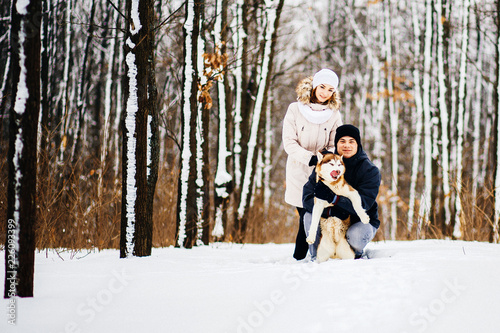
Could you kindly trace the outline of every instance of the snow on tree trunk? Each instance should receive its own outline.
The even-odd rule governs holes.
[[[420,158],[420,152],[422,128],[422,120],[423,110],[420,83],[420,74],[419,67],[416,65],[413,71],[414,89],[414,95],[416,107],[416,113],[412,122],[415,124],[415,134],[412,151],[413,160],[412,161],[412,165],[410,185],[409,198],[408,220],[407,227],[408,233],[411,232],[413,225],[414,213],[416,197],[416,185],[419,172]],[[414,33],[414,49],[415,63],[419,65],[421,61],[420,46],[420,27],[418,5],[414,2],[412,2],[412,13]]]
[[[461,49],[461,58],[459,74],[460,75],[458,96],[459,102],[458,108],[457,137],[457,159],[456,182],[456,193],[457,191],[455,206],[455,223],[453,232],[453,236],[458,239],[463,237],[461,228],[462,222],[462,205],[461,201],[462,189],[463,150],[464,134],[465,90],[467,75],[467,54],[469,35],[468,29],[470,1],[469,0],[465,0],[463,10],[462,42]]]
[[[196,245],[202,245],[203,220],[204,196],[203,189],[205,182],[203,178],[203,157],[204,153],[202,146],[204,142],[203,140],[202,113],[203,104],[199,102],[198,107],[196,133],[196,165],[197,175],[196,179],[197,191],[197,212],[196,229],[197,227]],[[198,54],[203,54],[203,43],[199,37],[198,42]],[[206,84],[206,77],[202,75],[199,75],[200,84]],[[200,68],[203,63],[202,58],[198,56],[198,68]]]
[[[257,160],[255,169],[254,182],[253,181],[254,187],[254,191],[252,191],[251,197],[251,201],[249,205],[253,207],[255,200],[254,194],[260,190],[261,191],[262,191],[263,183],[263,176],[264,160],[263,156],[264,152],[264,150],[259,147],[258,149],[257,156]]]
[[[217,87],[218,85],[220,110],[219,117],[219,129],[218,133],[219,137],[218,161],[215,182],[216,187],[217,195],[225,199],[228,195],[226,187],[222,186],[230,182],[232,179],[226,168],[226,158],[232,154],[227,150],[227,139],[226,135],[227,123],[225,109],[225,103],[224,86],[223,82],[218,82]]]
[[[209,117],[204,117],[204,112],[207,112],[206,107],[206,103],[198,103],[196,126],[196,167],[197,173],[196,177],[197,195],[197,212],[196,227],[197,231],[195,244],[199,246],[203,245],[203,237],[204,225],[209,221],[205,221],[205,218],[209,216],[206,211],[209,205],[209,199],[207,191],[206,192],[208,179],[204,163],[206,159],[205,154],[208,154],[208,143],[205,139],[207,134],[205,130],[208,130],[208,125]],[[205,41],[202,33],[198,33],[197,53],[198,82],[201,87],[205,86],[208,81],[207,77],[202,69],[204,68],[204,59],[201,55],[205,54]],[[200,14],[198,25],[199,27],[203,27],[203,9]],[[201,91],[199,90],[197,94],[197,100],[200,100]],[[200,6],[203,6],[204,1],[197,0]]]
[[[444,201],[445,221],[446,225],[450,224],[451,215],[450,208],[450,187],[449,183],[450,179],[449,170],[449,162],[450,158],[449,153],[449,137],[448,133],[449,119],[446,98],[447,89],[445,81],[446,75],[444,67],[444,42],[443,38],[444,32],[443,23],[443,19],[438,19],[437,22],[437,52],[439,96],[439,111],[441,123],[441,136],[439,141],[441,142],[441,161]],[[441,0],[437,0],[435,5],[436,11],[437,18],[442,18],[442,4]],[[437,144],[438,140],[435,141]]]
[[[244,47],[246,44],[247,35],[246,26],[243,22],[243,0],[237,0],[235,6],[235,13],[232,27],[236,32],[233,36],[233,43],[236,50],[236,54],[235,67],[233,71],[233,74],[235,78],[235,93],[234,116],[234,159],[235,187],[240,189],[242,174],[241,170],[240,155],[242,151],[241,144],[242,135],[241,130],[242,114],[241,116],[242,106],[243,82],[243,58],[246,51]]]
[[[195,245],[196,235],[197,206],[196,177],[197,173],[196,156],[196,137],[197,105],[198,87],[196,82],[198,69],[197,66],[197,48],[199,29],[198,25],[200,13],[199,2],[188,0],[186,3],[186,20],[184,26],[185,33],[184,46],[184,76],[182,96],[182,117],[183,121],[182,128],[181,169],[180,174],[178,196],[177,237],[177,246],[190,248]]]
[[[136,59],[134,54],[129,52],[126,57],[126,63],[128,68],[129,86],[126,110],[125,125],[126,146],[124,150],[127,162],[124,168],[127,175],[125,185],[123,190],[126,194],[124,197],[126,201],[126,209],[125,213],[126,223],[126,256],[129,257],[133,255],[134,243],[135,225],[136,221],[135,206],[137,199],[137,189],[135,176],[136,174],[136,148],[137,144],[135,135],[136,131],[136,115],[138,111],[137,80],[136,78],[138,71],[135,63]],[[135,45],[129,44],[129,48],[133,49]],[[132,43],[128,39],[127,43]]]
[[[272,108],[272,103],[268,102],[266,109],[265,137],[264,151],[263,162],[263,184],[264,208],[267,216],[270,206],[270,200],[272,193],[270,185],[271,185],[271,180],[272,162],[271,157],[272,141],[273,135],[271,118]],[[271,102],[274,98],[270,98]]]
[[[119,179],[120,163],[120,156],[119,152],[120,142],[120,138],[121,138],[119,129],[122,116],[123,108],[123,104],[121,98],[123,93],[122,86],[122,80],[117,80],[116,85],[116,95],[119,99],[116,103],[116,113],[114,126],[115,132],[113,143],[115,151],[115,159],[113,164],[115,179]],[[124,48],[119,46],[118,51],[118,64],[122,64],[124,60]],[[124,66],[118,66],[118,71],[117,73],[118,77],[123,77],[124,74],[123,69]]]
[[[194,2],[190,1],[186,1],[186,21],[184,25],[185,33],[185,48],[183,98],[183,116],[184,118],[182,143],[183,147],[181,157],[180,193],[179,200],[180,204],[179,217],[179,224],[177,242],[180,247],[184,247],[184,241],[186,238],[186,224],[188,185],[190,170],[190,161],[191,157],[190,144],[190,130],[189,121],[191,117],[191,100],[194,69],[192,59],[193,46],[192,35],[195,20],[194,9]]]
[[[123,139],[124,151],[123,156],[122,215],[122,220],[120,246],[120,257],[141,256],[147,256],[151,255],[152,239],[152,221],[147,210],[153,208],[148,203],[148,186],[147,163],[148,141],[147,134],[149,110],[151,106],[149,100],[151,93],[149,89],[149,77],[151,69],[149,64],[150,56],[148,49],[151,41],[149,40],[150,18],[153,14],[150,10],[152,3],[148,0],[128,0],[127,5],[127,13],[130,18],[126,42],[126,55],[125,59],[127,67],[128,91],[126,102],[126,112]]]
[[[4,73],[2,76],[2,84],[0,88],[0,101],[3,102],[6,95],[7,87],[7,83],[9,74],[10,66],[10,53],[9,51],[5,67]]]
[[[251,123],[252,125],[248,145],[248,152],[246,160],[247,161],[242,183],[240,203],[238,209],[238,219],[241,223],[239,232],[241,233],[239,237],[243,238],[245,233],[246,225],[243,219],[248,209],[251,197],[255,172],[254,168],[256,163],[255,157],[258,139],[258,133],[262,110],[264,106],[265,96],[267,92],[270,79],[270,75],[272,70],[272,55],[276,37],[276,32],[279,21],[279,15],[283,4],[283,0],[265,0],[266,7],[267,23],[265,34],[265,44],[260,77],[255,105]],[[277,4],[276,8],[273,7]]]
[[[218,134],[218,149],[217,168],[214,182],[215,184],[216,198],[218,198],[215,208],[216,211],[215,224],[211,234],[217,239],[222,238],[224,234],[222,206],[224,200],[227,200],[229,195],[227,187],[233,178],[227,170],[226,160],[232,153],[228,151],[227,132],[227,119],[226,114],[227,110],[225,88],[225,75],[221,72],[220,78],[217,82],[218,110],[219,119]],[[228,4],[221,0],[217,0],[216,9],[216,19],[214,27],[214,35],[215,45],[219,45],[222,54],[225,48],[223,44],[225,44],[225,33],[222,28],[224,12]],[[239,99],[237,93],[235,98]]]
[[[14,0],[12,4],[10,41],[11,51],[11,65],[10,69],[12,76],[9,141],[8,164],[7,214],[5,248],[5,279],[4,298],[10,298],[11,303],[16,302],[14,296],[27,297],[33,297],[35,238],[36,210],[37,166],[37,141],[38,119],[40,107],[40,52],[41,48],[40,29],[41,2],[19,1]],[[8,323],[15,324],[15,319]]]

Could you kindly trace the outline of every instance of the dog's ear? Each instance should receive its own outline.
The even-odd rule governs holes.
[[[318,162],[321,162],[323,160],[324,156],[321,152],[318,151],[317,154]]]

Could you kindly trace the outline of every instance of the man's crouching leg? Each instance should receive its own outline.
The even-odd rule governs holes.
[[[361,258],[362,254],[363,254],[363,250],[368,243],[373,239],[376,233],[377,229],[370,224],[364,224],[361,222],[357,222],[352,224],[347,231],[346,236],[347,241],[353,249],[355,253],[355,259]]]

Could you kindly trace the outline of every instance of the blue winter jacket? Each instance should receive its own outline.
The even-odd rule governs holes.
[[[346,169],[344,177],[349,184],[359,192],[362,200],[362,205],[370,217],[370,224],[377,228],[381,225],[378,216],[378,205],[376,201],[381,181],[381,177],[379,169],[372,163],[359,144],[357,153],[352,157],[343,159]],[[339,199],[335,206],[330,209],[326,208],[322,217],[332,216],[336,216],[342,219],[347,218],[348,214],[351,216],[351,224],[360,220],[353,208],[351,201],[347,197],[339,196]],[[314,169],[303,189],[303,206],[308,212],[312,212],[314,204],[314,188],[316,184],[316,173]]]

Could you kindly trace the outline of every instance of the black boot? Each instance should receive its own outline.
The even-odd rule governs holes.
[[[355,258],[353,259],[361,259],[363,255],[363,252],[359,253],[355,253]]]
[[[305,258],[307,254],[309,247],[309,245],[306,240],[306,235],[303,222],[303,216],[305,212],[305,209],[301,208],[297,208],[300,217],[299,222],[299,229],[296,237],[295,248],[293,256],[295,259],[300,260]]]

